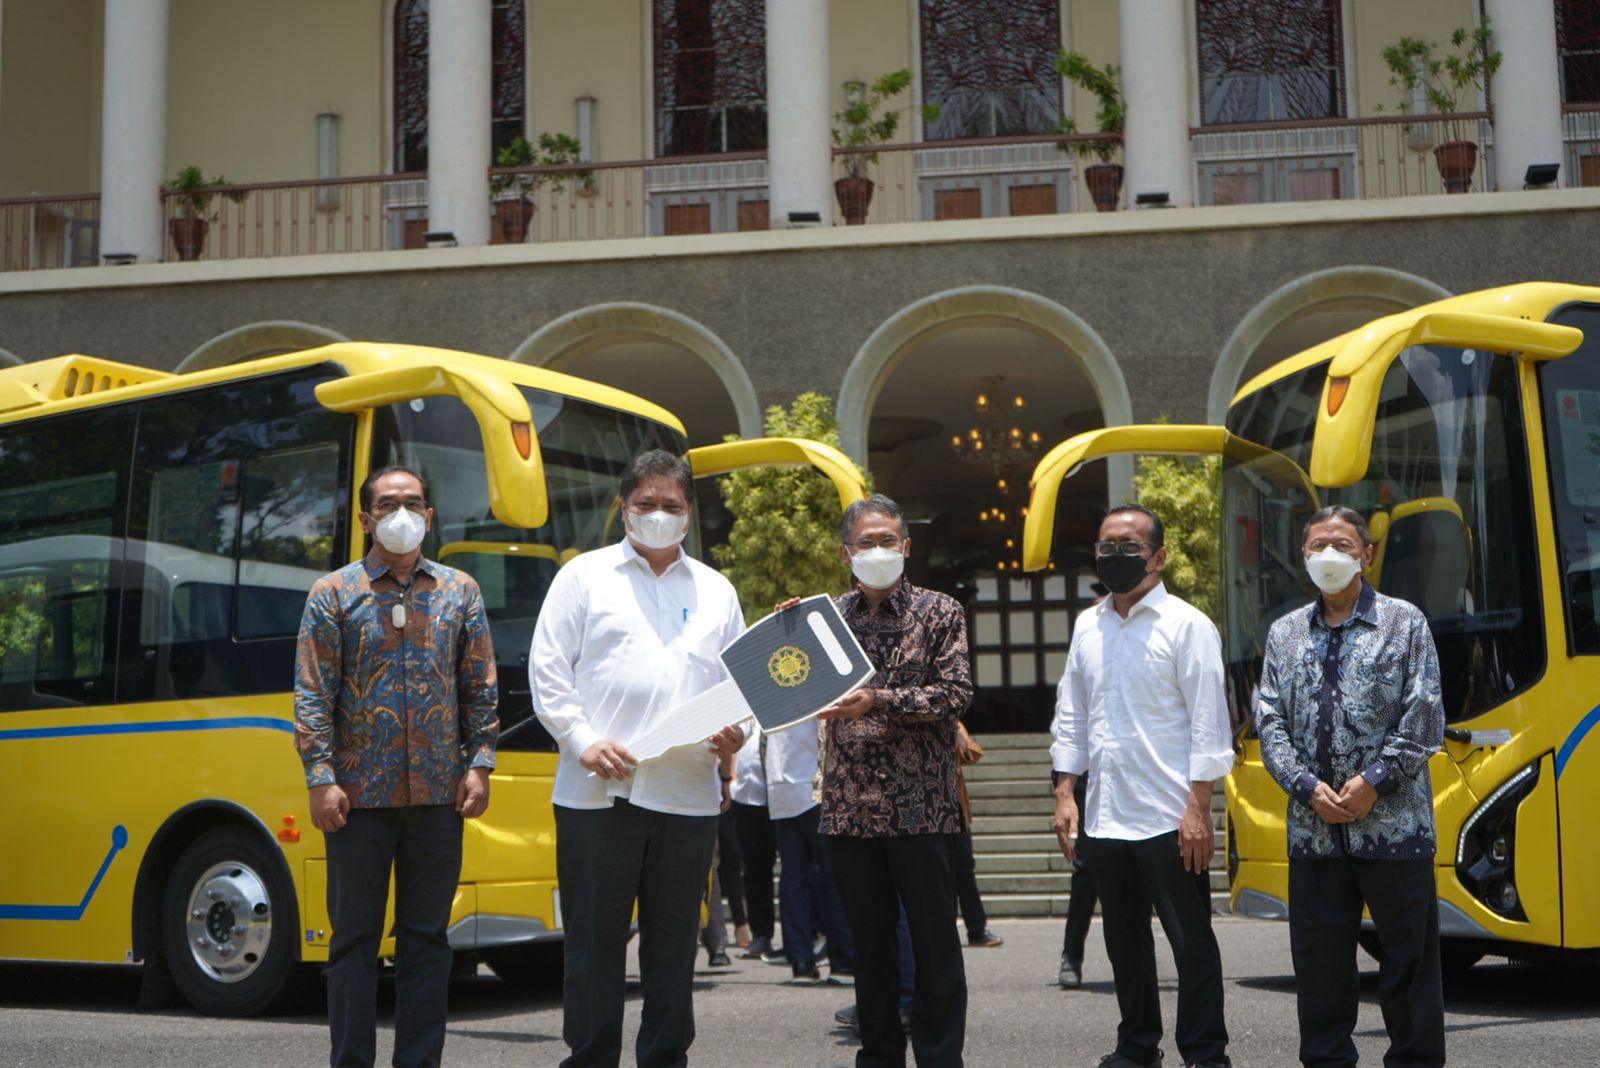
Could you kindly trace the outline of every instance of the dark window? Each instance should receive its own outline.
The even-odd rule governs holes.
[[[0,428],[0,711],[112,703],[116,625],[116,582],[122,556],[131,440],[135,421],[131,409],[103,409]]]
[[[1558,57],[1563,103],[1600,103],[1600,5],[1591,0],[1555,0]]]
[[[921,0],[921,65],[923,100],[940,108],[939,118],[925,126],[926,141],[1047,133],[1062,117],[1061,79],[1053,64],[1061,45],[1059,0]]]
[[[1580,305],[1558,312],[1550,321],[1583,329],[1585,340],[1578,350],[1564,358],[1542,364],[1538,370],[1556,530],[1568,625],[1570,655],[1600,655],[1600,306]]]
[[[1197,0],[1195,9],[1202,125],[1220,125],[1274,121],[1304,121],[1342,117],[1347,113],[1340,0]]]
[[[397,0],[393,18],[393,117],[394,172],[399,173],[423,171],[428,169],[429,0]],[[526,26],[525,0],[493,0],[491,34],[491,156],[490,163],[501,148],[526,131]]]
[[[764,0],[654,0],[654,70],[657,155],[663,157],[763,150],[767,145],[765,27]]]
[[[327,368],[317,368],[153,400],[141,407],[129,517],[119,701],[135,701],[287,691],[292,685],[294,644],[308,589],[346,554],[341,502],[349,498],[348,458],[355,417],[325,409],[314,399],[314,385],[336,376]]]

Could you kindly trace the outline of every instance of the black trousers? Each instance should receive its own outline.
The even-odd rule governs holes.
[[[735,814],[731,805],[729,809],[719,815],[717,831],[717,873],[721,891],[727,902],[729,916],[736,926],[745,926],[748,922],[745,902],[746,896],[742,872],[742,855],[738,839]]]
[[[1432,860],[1373,860],[1346,858],[1289,861],[1290,932],[1301,1037],[1300,1059],[1309,1068],[1343,1068],[1357,1064],[1357,1052],[1351,1037],[1358,1019],[1359,987],[1356,953],[1363,903],[1370,910],[1382,947],[1378,981],[1381,1009],[1391,1043],[1383,1061],[1386,1068],[1431,1068],[1445,1064],[1445,1040],[1436,883]]]
[[[1154,1060],[1162,1035],[1158,981],[1150,917],[1153,906],[1173,952],[1179,979],[1178,1011],[1173,1035],[1184,1063],[1227,1062],[1221,960],[1211,921],[1208,874],[1184,871],[1176,831],[1143,840],[1131,841],[1080,836],[1079,845],[1092,869],[1100,899],[1104,934],[1121,1014],[1116,1053],[1144,1065]]]
[[[746,911],[753,938],[773,939],[776,925],[774,902],[771,891],[777,854],[775,838],[767,807],[746,805],[734,801],[729,809],[734,817],[742,863],[742,875]]]
[[[969,939],[981,936],[987,929],[987,916],[976,881],[974,855],[970,827],[964,826],[959,835],[954,857],[955,865],[954,874],[957,904]]]
[[[634,901],[638,899],[639,961],[643,1000],[641,1024],[634,1051],[638,1068],[677,1068],[687,1064],[687,1051],[694,1038],[692,991],[700,908],[711,865],[718,817],[671,815],[640,808],[619,797],[610,807],[590,810],[555,806],[558,875],[565,927],[565,954],[563,1039],[571,1051],[562,1068],[616,1067],[621,1059],[626,953]]]
[[[1087,860],[1080,849],[1074,860],[1069,889],[1069,903],[1064,929],[1062,954],[1065,960],[1081,968],[1085,953],[1087,939],[1097,898],[1095,883]],[[1080,814],[1086,813],[1086,792],[1087,774],[1079,776],[1075,784],[1074,795]]]
[[[897,927],[903,903],[916,966],[909,1039],[918,1068],[961,1068],[968,997],[962,953],[953,910],[954,891],[953,862],[957,834],[928,834],[878,838],[835,835],[827,838],[836,881],[855,942],[856,1000],[862,1045],[856,1059],[856,1068],[903,1068],[906,1062],[906,1036],[899,1022],[900,957]]]
[[[439,1066],[445,1037],[449,977],[453,958],[446,931],[461,870],[463,820],[450,804],[350,810],[347,826],[326,836],[328,880],[327,902],[332,930],[326,973],[332,1068],[373,1068],[376,1054],[376,994],[378,959],[392,866],[395,892],[395,1046],[392,1063],[400,1068]]]

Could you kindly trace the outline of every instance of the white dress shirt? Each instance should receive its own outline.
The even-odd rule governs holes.
[[[818,766],[820,722],[808,720],[782,731],[768,735],[766,758],[768,805],[771,819],[776,820],[796,817],[817,806],[819,802],[814,793],[814,782]]]
[[[759,746],[760,732],[752,721],[744,744],[735,758],[734,777],[730,785],[730,799],[738,804],[755,807],[765,807],[767,803],[767,787],[764,769],[761,764]]]
[[[726,674],[718,654],[744,631],[743,617],[734,588],[721,574],[682,553],[660,576],[627,540],[577,556],[558,572],[540,610],[530,652],[529,672],[534,706],[540,720],[561,747],[552,798],[556,805],[582,809],[603,808],[620,796],[643,808],[679,815],[717,815],[721,805],[721,788],[715,755],[702,744],[681,746],[640,764],[629,779],[609,780],[587,774],[578,759],[589,746],[604,739],[626,744],[653,717],[720,682]]]
[[[1213,781],[1228,774],[1233,762],[1219,634],[1213,623],[1194,607],[1171,595],[1159,583],[1121,618],[1108,598],[1078,616],[1058,694],[1051,759],[1057,772],[1090,775],[1082,827],[1087,836],[1140,841],[1177,830],[1185,810],[1191,782]]]

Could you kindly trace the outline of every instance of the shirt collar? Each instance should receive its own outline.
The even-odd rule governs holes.
[[[1159,612],[1170,598],[1163,581],[1158,580],[1157,584],[1153,587],[1131,607],[1126,618],[1131,619],[1139,612],[1146,609]],[[1099,604],[1103,611],[1116,615],[1116,610],[1112,603],[1112,596],[1108,593]]]
[[[370,584],[387,573],[393,574],[390,568],[382,559],[374,548],[363,560],[362,565]],[[416,567],[417,571],[427,574],[432,578],[437,579],[436,565],[423,556],[419,555]]]
[[[912,600],[911,584],[903,576],[893,590],[881,603],[882,612],[887,615],[896,616],[903,616],[909,611]],[[864,592],[859,585],[851,591],[851,596],[855,598],[854,610],[868,613],[872,610]]]
[[[621,543],[625,563],[635,563],[654,573],[653,569],[649,561],[641,555],[628,537],[624,535]],[[680,544],[676,556],[668,566],[667,571],[683,563],[685,555]]]
[[[1351,615],[1339,625],[1341,626],[1353,619],[1359,619],[1372,626],[1377,626],[1379,622],[1376,604],[1377,594],[1375,590],[1363,577],[1360,582],[1362,587]],[[1312,601],[1307,610],[1309,622],[1314,627],[1321,626],[1326,627],[1322,617],[1322,598],[1319,596]]]

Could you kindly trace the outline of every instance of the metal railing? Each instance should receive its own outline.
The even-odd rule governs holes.
[[[1563,104],[1563,124],[1564,158],[1561,178],[1564,184],[1570,187],[1589,187],[1600,186],[1600,103]]]
[[[99,261],[99,229],[100,197],[97,193],[65,196],[40,196],[0,199],[0,272],[96,265]]]

